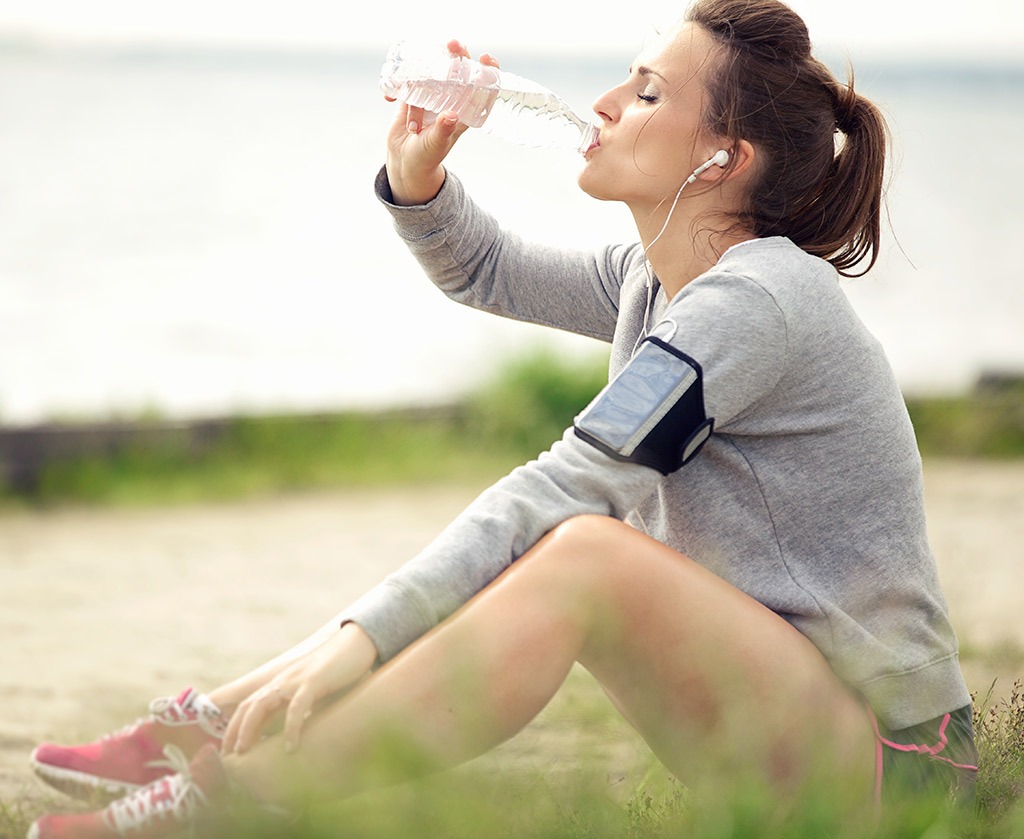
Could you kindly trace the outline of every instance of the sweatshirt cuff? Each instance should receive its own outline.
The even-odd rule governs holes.
[[[426,633],[432,626],[433,622],[421,612],[416,601],[400,587],[388,581],[384,581],[366,593],[341,613],[340,626],[350,622],[357,624],[367,633],[377,650],[380,663],[386,662],[411,643]]]
[[[436,196],[430,201],[422,205],[402,206],[393,203],[393,196],[386,172],[386,167],[382,166],[375,179],[374,188],[376,196],[392,216],[396,229],[401,237],[408,241],[426,238],[458,219],[465,199],[464,189],[460,181],[447,169],[444,183]]]
[[[957,655],[953,654],[914,671],[880,677],[858,686],[862,694],[878,715],[880,720],[891,730],[903,729],[934,718],[971,703],[971,698],[963,680]]]

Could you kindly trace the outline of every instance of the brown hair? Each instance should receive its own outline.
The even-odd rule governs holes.
[[[812,56],[809,35],[802,18],[778,0],[698,0],[689,9],[685,18],[705,29],[721,47],[704,76],[708,105],[705,121],[707,130],[736,144],[744,138],[759,152],[759,167],[746,206],[737,214],[737,221],[759,236],[785,235],[807,252],[829,260],[845,277],[864,274],[874,265],[878,254],[886,151],[890,135],[878,108],[854,91],[852,69],[846,84],[840,83],[824,64]],[[855,275],[848,270],[867,258],[867,267]]]

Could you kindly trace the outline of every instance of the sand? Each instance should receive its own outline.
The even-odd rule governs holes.
[[[32,799],[43,791],[26,766],[30,751],[39,740],[80,741],[129,722],[143,713],[150,698],[174,692],[187,685],[208,688],[242,672],[297,641],[425,545],[473,496],[477,488],[434,487],[409,490],[335,493],[153,509],[75,509],[0,513],[0,624],[5,642],[0,650],[0,801]],[[1007,691],[1014,677],[1024,676],[1024,463],[929,462],[925,469],[930,532],[953,616],[965,650],[965,669],[971,689],[984,693],[998,676],[997,691]],[[559,739],[558,727],[547,723],[523,734],[517,748],[536,754]]]

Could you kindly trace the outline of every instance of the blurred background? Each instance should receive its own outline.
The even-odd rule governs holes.
[[[579,359],[605,353],[590,342],[484,316],[450,304],[422,278],[371,193],[393,107],[378,94],[377,77],[387,45],[402,38],[461,39],[475,52],[494,51],[507,69],[543,82],[588,116],[595,96],[620,79],[653,27],[670,24],[684,6],[661,1],[599,13],[578,5],[524,2],[504,7],[465,2],[369,4],[356,13],[336,1],[304,0],[261,6],[234,0],[182,0],[170,5],[121,0],[0,0],[0,427],[14,428],[47,422],[314,412],[448,403],[478,386],[509,360],[542,347],[558,358]],[[1024,217],[1024,9],[1008,0],[984,0],[953,16],[924,4],[870,0],[842,8],[829,0],[797,0],[821,56],[839,70],[852,61],[859,89],[883,106],[897,138],[889,210],[891,244],[869,276],[844,284],[861,316],[886,346],[904,389],[910,395],[963,394],[983,375],[1014,376],[1024,370],[1024,273],[1015,248]],[[509,227],[535,239],[588,247],[636,238],[625,210],[588,199],[574,185],[580,162],[574,153],[532,150],[469,134],[449,161],[476,198]]]

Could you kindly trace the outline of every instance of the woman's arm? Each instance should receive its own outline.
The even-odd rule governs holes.
[[[394,216],[396,228],[433,281],[447,294],[459,302],[509,317],[563,329],[610,342],[618,313],[619,290],[628,265],[638,258],[639,246],[608,249],[597,254],[565,253],[556,248],[531,246],[503,233],[494,221],[467,200],[460,184],[445,169],[444,160],[466,129],[453,112],[433,116],[403,104],[398,107],[386,140],[386,161],[377,179],[377,194]],[[449,52],[469,57],[467,49],[457,41],[450,41]],[[493,56],[481,55],[481,63],[499,66]]]
[[[496,220],[468,197],[461,182],[450,171],[436,196],[425,204],[413,207],[396,205],[389,182],[390,170],[382,168],[374,184],[378,197],[392,215],[396,231],[429,277],[448,297],[463,304],[506,317],[569,331],[611,342],[619,310],[619,293],[626,274],[643,255],[637,244],[606,248],[596,251],[570,250],[528,242],[502,229]]]
[[[663,477],[656,469],[613,459],[581,439],[570,428],[559,442],[533,462],[521,466],[480,495],[425,550],[341,613],[343,619],[359,624],[372,639],[381,660],[386,661],[468,601],[557,524],[575,515],[590,513],[622,518],[652,492]]]

